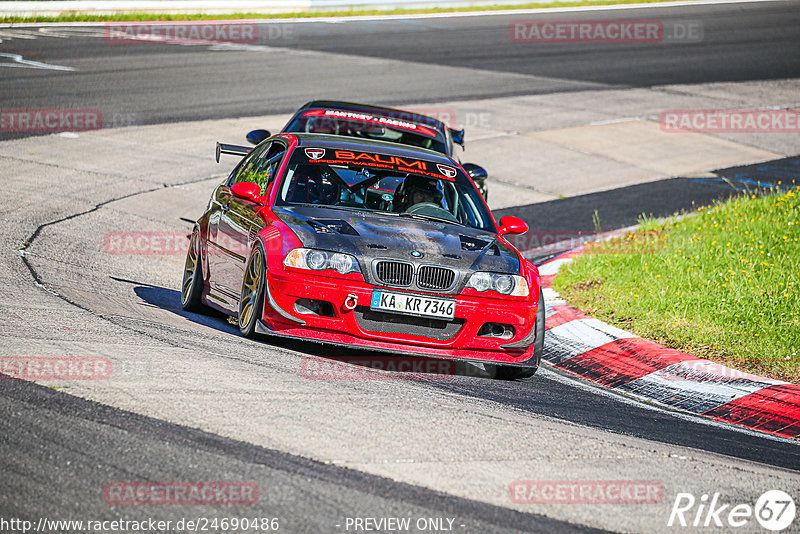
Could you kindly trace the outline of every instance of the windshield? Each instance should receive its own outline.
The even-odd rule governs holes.
[[[276,201],[277,205],[308,205],[358,209],[453,223],[489,231],[496,231],[489,212],[471,181],[457,167],[391,155],[320,148],[297,148],[292,155],[281,183]]]
[[[288,132],[300,132],[339,135],[392,142],[429,149],[446,154],[446,139],[444,133],[434,128],[418,124],[411,120],[375,115],[368,113],[334,110],[316,109],[306,111],[295,117],[283,131]],[[413,117],[410,113],[408,119]]]

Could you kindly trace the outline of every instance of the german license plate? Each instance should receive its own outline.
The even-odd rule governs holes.
[[[450,320],[454,318],[456,302],[454,299],[445,299],[413,294],[389,292],[381,290],[373,290],[370,307],[371,309],[412,315]]]

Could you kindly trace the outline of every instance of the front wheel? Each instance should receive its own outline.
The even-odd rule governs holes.
[[[266,257],[262,243],[259,241],[249,258],[246,265],[239,302],[238,324],[241,333],[246,337],[254,337],[257,323],[260,318],[263,306],[266,283]]]
[[[534,344],[533,355],[529,364],[523,367],[500,365],[494,365],[496,379],[505,380],[525,379],[534,376],[540,363],[543,351],[545,330],[545,305],[542,291],[540,287],[540,293],[536,319],[534,327],[536,332]]]
[[[202,260],[199,229],[195,229],[191,237],[184,268],[181,296],[181,302],[183,310],[199,313],[207,311],[206,307],[202,301],[202,295],[204,287],[202,268]]]

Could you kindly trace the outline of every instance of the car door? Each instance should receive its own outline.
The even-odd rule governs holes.
[[[245,264],[255,237],[266,224],[260,212],[263,205],[249,200],[238,198],[230,194],[230,187],[239,182],[251,182],[259,184],[262,196],[266,195],[275,178],[275,176],[286,153],[287,147],[281,140],[276,140],[268,147],[253,156],[239,171],[229,184],[227,209],[222,209],[218,232],[218,239],[225,263],[220,272],[220,284],[224,286],[226,292],[235,296],[238,312],[238,302]]]
[[[209,272],[210,297],[219,305],[225,308],[233,310],[238,297],[238,291],[230,287],[226,281],[231,275],[226,273],[230,265],[227,257],[231,251],[231,246],[227,234],[220,231],[223,215],[229,209],[232,196],[230,187],[246,167],[250,166],[255,159],[269,149],[270,143],[265,143],[264,146],[257,147],[240,161],[222,184],[217,187],[212,195],[209,211],[208,234],[208,248],[207,253]]]

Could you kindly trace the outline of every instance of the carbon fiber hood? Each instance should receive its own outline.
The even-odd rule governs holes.
[[[347,209],[302,206],[276,207],[273,212],[294,231],[305,247],[341,252],[353,255],[358,259],[363,268],[372,264],[376,259],[392,259],[420,265],[438,265],[454,268],[464,276],[474,271],[486,271],[519,274],[520,270],[518,255],[514,250],[497,241],[494,233],[458,225],[418,218]],[[459,290],[464,284],[458,283]]]

